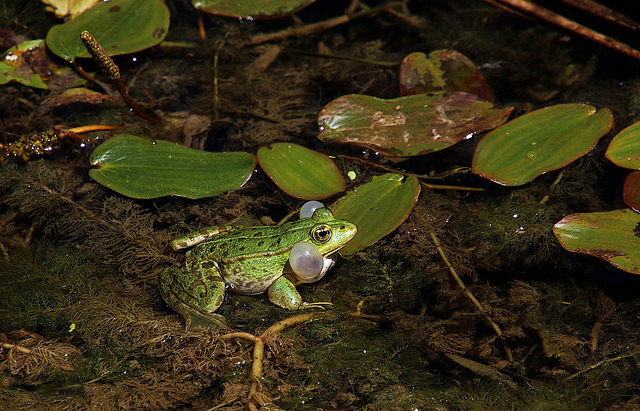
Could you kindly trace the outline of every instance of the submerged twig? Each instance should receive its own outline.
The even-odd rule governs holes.
[[[508,359],[509,361],[513,361],[513,356],[511,351],[505,340],[499,325],[493,321],[482,305],[473,294],[466,286],[447,257],[442,247],[440,242],[433,229],[430,229],[429,233],[441,257],[445,263],[450,273],[458,285],[476,307],[480,313],[484,316],[486,320],[491,326],[502,343]]]

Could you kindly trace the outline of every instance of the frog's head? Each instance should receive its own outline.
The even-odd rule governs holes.
[[[290,259],[291,267],[295,276],[299,281],[307,283],[319,281],[335,263],[337,251],[346,245],[357,233],[357,227],[348,221],[335,219],[330,211],[324,207],[316,210],[310,218],[300,220],[306,234],[300,243],[296,244],[292,249]],[[298,247],[303,244],[308,244],[312,247]]]
[[[357,233],[357,227],[353,224],[345,220],[336,219],[328,208],[318,208],[310,218],[312,224],[307,241],[316,246],[324,258],[334,253],[346,245]]]

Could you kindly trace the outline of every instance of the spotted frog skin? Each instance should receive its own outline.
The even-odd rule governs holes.
[[[192,324],[223,325],[223,317],[214,313],[224,300],[225,288],[240,294],[253,295],[267,291],[270,301],[278,306],[291,310],[321,306],[328,303],[305,303],[293,284],[284,274],[290,270],[288,262],[291,248],[296,244],[303,241],[314,244],[326,259],[349,242],[357,232],[356,226],[344,220],[335,219],[328,209],[320,208],[310,217],[286,223],[280,226],[261,226],[219,229],[214,226],[174,240],[170,244],[175,251],[195,245],[186,255],[186,260],[183,268],[167,268],[160,275],[159,286],[162,297],[173,309],[184,317],[188,328]],[[332,264],[325,264],[324,271],[328,270]]]

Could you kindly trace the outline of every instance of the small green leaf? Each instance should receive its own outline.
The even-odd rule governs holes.
[[[238,0],[234,1],[224,0],[192,0],[192,3],[195,8],[201,11],[212,14],[240,18],[251,18],[255,19],[280,17],[292,14],[314,2],[316,0]]]
[[[317,200],[326,198],[338,192],[344,191],[346,187],[345,180],[333,161],[326,155],[292,143],[275,143],[268,147],[261,147],[257,154],[260,165],[267,175],[286,193],[295,197],[307,200]]]
[[[49,31],[46,38],[46,44],[53,53],[70,62],[79,57],[91,57],[81,40],[80,35],[84,30],[89,31],[101,44],[109,55],[119,55],[136,52],[159,44],[165,37],[169,28],[170,18],[168,7],[160,0],[112,0],[108,2],[101,2],[88,10],[75,19],[59,25],[53,26]]]
[[[371,181],[360,185],[349,192],[330,207],[335,216],[353,223],[358,227],[358,234],[339,252],[343,255],[351,255],[371,245],[391,232],[404,222],[417,202],[420,191],[420,185],[416,177],[412,176],[408,177],[393,173],[373,177]]]
[[[177,144],[161,140],[153,141],[131,135],[120,135],[111,138],[96,148],[91,154],[90,161],[94,168],[89,171],[89,175],[99,183],[129,197],[141,199],[147,199],[173,195],[194,199],[213,196],[242,187],[251,176],[256,164],[255,155],[243,152],[214,153],[191,149]]]
[[[607,212],[583,213],[571,214],[554,225],[553,232],[563,248],[569,251],[590,255],[600,258],[620,269],[635,274],[640,274],[640,215],[629,209],[624,209]]]
[[[44,47],[44,40],[31,40],[19,44],[8,49],[0,58],[0,85],[5,84],[11,81],[15,81],[28,86],[37,88],[46,89],[47,85],[43,81],[42,76],[36,71],[48,71],[52,69],[46,64],[40,66],[39,62],[46,59],[46,63],[50,63],[46,55],[46,50]]]
[[[611,111],[605,107],[597,112],[594,106],[579,104],[562,104],[536,110],[515,119],[485,135],[478,145],[472,163],[472,172],[503,185],[516,186],[530,182],[543,173],[561,168],[591,151],[599,139],[613,127],[614,120]]]
[[[362,95],[346,95],[334,100],[325,106],[318,116],[318,123],[321,129],[319,139],[325,142],[336,143],[348,143],[366,147],[394,156],[415,156],[441,150],[472,136],[476,132],[495,128],[506,121],[512,109],[498,106],[482,100],[471,94],[458,92],[450,93],[419,94],[388,100]]]
[[[620,167],[639,170],[640,168],[640,122],[636,122],[619,132],[610,143],[606,151],[605,156],[612,162]]]

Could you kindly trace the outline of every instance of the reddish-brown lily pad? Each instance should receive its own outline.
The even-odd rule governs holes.
[[[637,212],[640,212],[640,171],[637,170],[630,173],[627,177],[624,184],[623,193],[623,197],[625,204],[626,204]]]
[[[640,215],[629,209],[624,209],[605,212],[571,214],[554,225],[553,232],[563,248],[569,251],[595,256],[604,260],[622,270],[635,274],[640,274]]]
[[[471,93],[486,101],[493,102],[494,98],[487,82],[472,61],[462,54],[454,50],[443,49],[431,52],[428,56],[419,52],[412,53],[406,56],[401,65],[399,74],[400,92],[402,96],[425,93],[445,91],[459,91]]]
[[[477,132],[492,129],[504,123],[511,112],[513,108],[497,106],[468,93],[457,92],[449,93],[438,93],[414,95],[387,100],[363,95],[345,95],[334,100],[325,106],[318,116],[318,121],[321,131],[318,139],[331,143],[348,143],[373,149],[392,156],[416,156],[444,149],[463,140],[471,137]]]

